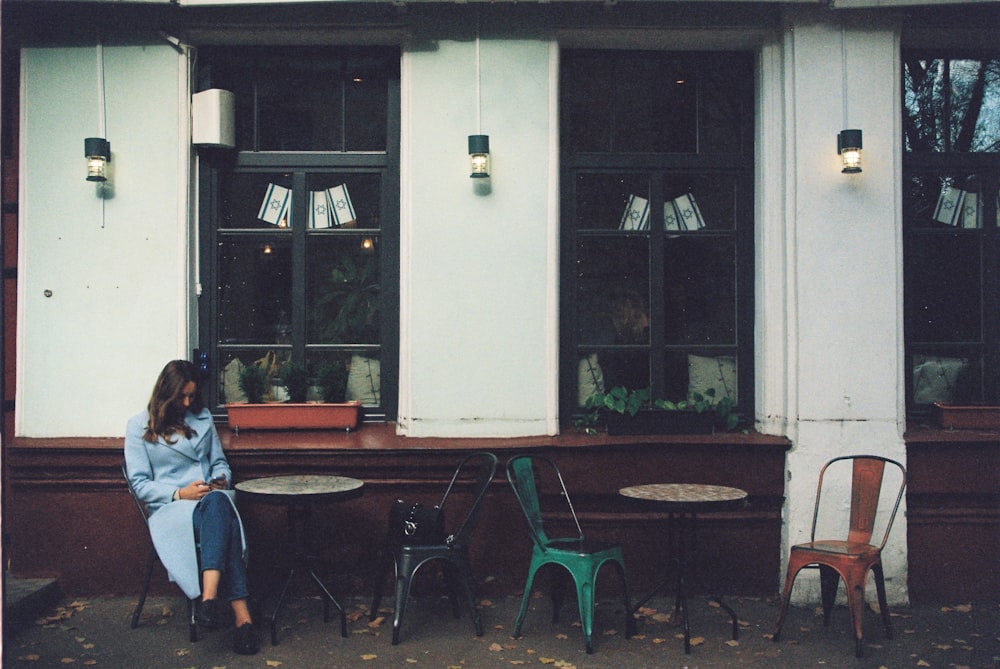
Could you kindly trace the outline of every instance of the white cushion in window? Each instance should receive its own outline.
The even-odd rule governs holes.
[[[352,358],[348,375],[346,394],[346,400],[360,400],[363,404],[374,405],[380,404],[380,360],[354,354]]]
[[[952,402],[956,399],[959,377],[969,364],[968,359],[960,358],[915,355],[914,360],[913,373],[914,403]]]
[[[578,364],[578,406],[584,406],[589,398],[596,393],[605,393],[605,388],[603,371],[598,360],[598,353],[592,353],[581,359]]]
[[[240,376],[245,366],[239,358],[235,358],[225,365],[222,372],[223,402],[247,402],[247,397],[240,385]]]
[[[737,370],[735,356],[723,356],[713,357],[694,355],[688,355],[688,361],[689,383],[688,390],[689,397],[695,393],[704,395],[708,389],[714,388],[716,401],[726,397],[730,397],[734,404],[738,403],[737,386]]]

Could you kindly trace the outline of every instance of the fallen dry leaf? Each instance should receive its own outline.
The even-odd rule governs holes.
[[[556,660],[554,658],[540,657],[539,658],[539,662],[542,664],[554,664]]]
[[[369,661],[376,659],[379,657],[375,654],[362,654],[360,657],[362,660]]]
[[[725,642],[728,646],[732,647],[736,647],[740,645],[739,641],[735,640],[729,640]]]
[[[282,665],[282,661],[272,660],[267,660],[266,662],[266,666],[271,667],[278,667]]]
[[[489,650],[494,652],[498,652],[504,649],[503,648],[499,643],[494,642],[489,646]]]
[[[377,628],[381,626],[385,620],[385,616],[379,616],[370,622],[366,625],[370,628]]]
[[[926,667],[932,666],[927,662],[926,661],[921,659],[917,662],[917,666]]]

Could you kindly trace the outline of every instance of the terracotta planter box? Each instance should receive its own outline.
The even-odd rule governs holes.
[[[939,403],[935,403],[935,413],[940,427],[947,429],[1000,429],[1000,406],[992,405],[954,405]]]
[[[229,403],[225,405],[227,410],[229,427],[235,430],[244,429],[343,429],[348,431],[358,428],[362,405],[358,400],[344,403]]]

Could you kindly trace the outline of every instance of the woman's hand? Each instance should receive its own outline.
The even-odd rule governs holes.
[[[213,489],[210,484],[202,480],[198,480],[184,487],[179,489],[179,498],[181,499],[197,501],[201,499]]]

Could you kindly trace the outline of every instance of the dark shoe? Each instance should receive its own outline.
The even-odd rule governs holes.
[[[252,623],[246,623],[235,629],[234,644],[234,650],[237,654],[248,655],[255,655],[259,650],[259,642],[257,630]]]
[[[196,621],[202,627],[208,630],[212,630],[216,629],[221,625],[222,619],[222,606],[218,599],[201,600],[196,613]]]

